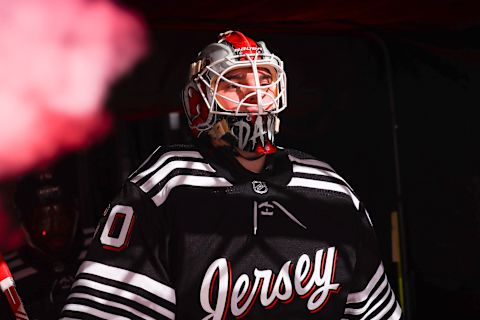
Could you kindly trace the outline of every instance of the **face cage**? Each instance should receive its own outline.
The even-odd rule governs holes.
[[[283,69],[283,62],[276,56],[272,54],[259,54],[251,54],[236,55],[218,60],[205,67],[194,80],[208,108],[211,115],[242,116],[277,114],[284,110],[287,106],[286,91],[286,75]],[[224,75],[232,70],[243,67],[251,67],[254,74],[256,85],[254,86],[243,85],[227,79]],[[253,89],[254,90],[239,101],[226,97],[217,93],[219,81],[222,80],[241,88]],[[259,85],[258,67],[264,67],[269,70],[273,68],[276,73],[276,79],[269,85]],[[274,105],[268,110],[264,110],[262,105],[247,103],[244,101],[253,95],[257,95],[257,101],[262,101],[261,95],[266,95],[272,100],[268,103]],[[228,111],[221,108],[216,100],[217,96],[237,104],[237,110]],[[259,107],[258,112],[239,112],[240,106],[251,107]],[[231,66],[226,68],[220,73],[215,70],[215,66],[222,63],[227,63]],[[277,92],[276,96],[264,91],[269,88],[275,88]],[[202,86],[199,81],[203,82],[207,92],[203,92]],[[212,79],[216,81],[212,89]],[[247,58],[247,60],[238,60],[236,59]],[[281,108],[279,106],[281,101]]]

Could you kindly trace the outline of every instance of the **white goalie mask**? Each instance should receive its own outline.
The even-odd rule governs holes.
[[[259,153],[271,153],[277,151],[274,142],[274,135],[279,131],[279,123],[278,114],[287,107],[286,90],[286,77],[283,67],[283,62],[276,56],[271,53],[261,41],[256,42],[237,31],[229,31],[220,35],[217,43],[210,44],[199,54],[196,62],[192,63],[189,81],[182,92],[183,103],[188,120],[194,136],[198,137],[206,132],[215,139],[223,139],[227,141],[234,147],[247,151],[255,151]]]

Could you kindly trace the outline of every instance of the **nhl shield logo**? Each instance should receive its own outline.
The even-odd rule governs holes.
[[[255,192],[259,194],[264,194],[268,192],[268,188],[265,182],[261,181],[252,181],[252,187],[254,191]]]

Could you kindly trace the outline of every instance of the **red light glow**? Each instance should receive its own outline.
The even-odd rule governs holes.
[[[62,153],[85,146],[107,131],[110,121],[102,107],[110,85],[127,71],[146,51],[145,28],[138,18],[106,0],[44,0],[40,1],[22,0],[0,0],[0,116],[0,179],[20,174],[38,165],[44,165]]]

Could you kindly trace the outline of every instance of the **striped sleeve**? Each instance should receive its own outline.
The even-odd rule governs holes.
[[[352,281],[347,298],[342,319],[381,320],[395,320],[402,319],[402,312],[387,278],[378,249],[378,245],[372,222],[367,211],[354,192],[351,186],[326,163],[316,159],[310,155],[294,150],[288,150],[293,172],[293,176],[288,185],[290,187],[314,189],[325,192],[333,192],[342,194],[348,197],[355,208],[353,217],[357,232],[357,242],[356,263]]]
[[[175,319],[175,293],[171,280],[171,263],[168,252],[170,234],[169,222],[163,209],[155,206],[151,200],[136,186],[127,181],[118,197],[112,202],[102,218],[83,262],[80,266],[61,315],[63,319]]]
[[[401,319],[402,312],[388,281],[382,264],[380,264],[368,283],[363,290],[356,292],[352,292],[348,294],[346,306],[344,313],[344,319],[369,319],[373,320],[382,319],[389,319],[394,320]]]
[[[326,163],[315,159],[301,158],[290,154],[289,158],[292,164],[293,176],[287,186],[290,187],[296,187],[314,189],[342,193],[348,196],[357,210],[359,209],[360,203],[357,197],[354,193],[352,189],[344,179],[340,176]]]
[[[223,187],[232,185],[226,180],[218,176],[214,170],[194,147],[185,146],[181,148],[159,148],[129,177],[120,194],[112,203],[102,219],[87,253],[85,260],[79,269],[72,289],[62,312],[63,319],[174,319],[176,303],[175,291],[173,282],[175,269],[170,254],[172,246],[171,239],[173,218],[169,210],[170,206],[167,202],[172,193],[176,188],[184,186]]]
[[[231,183],[224,178],[219,176],[214,169],[203,157],[198,150],[192,149],[185,149],[181,150],[173,150],[162,153],[161,156],[149,160],[147,164],[144,164],[144,168],[135,173],[130,177],[130,181],[139,187],[144,193],[148,195],[156,206],[159,207],[165,202],[173,189],[182,186],[198,186],[210,188],[222,188],[231,186]]]
[[[68,301],[63,310],[64,319],[70,318],[93,319],[99,318],[104,319],[174,319],[173,307],[175,303],[175,293],[172,288],[143,274],[93,261],[84,261],[80,267]]]
[[[402,312],[389,282],[379,254],[377,241],[371,221],[366,210],[362,205],[358,215],[360,221],[358,231],[359,240],[358,238],[357,260],[354,272],[353,281],[346,302],[343,319],[382,320],[395,320],[402,319]]]

